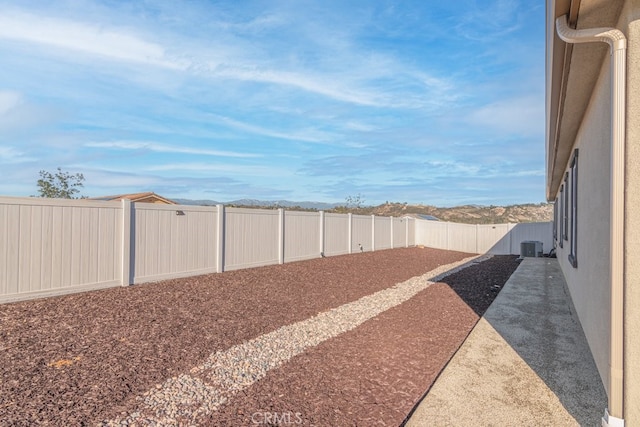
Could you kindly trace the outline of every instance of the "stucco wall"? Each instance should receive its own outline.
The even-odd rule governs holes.
[[[610,77],[609,56],[603,65],[585,117],[581,124],[574,147],[579,149],[578,234],[578,268],[573,268],[567,259],[570,248],[569,242],[564,242],[564,248],[558,248],[558,256],[565,275],[574,305],[588,341],[604,385],[608,393],[609,345],[609,248],[610,122]],[[640,0],[628,0],[624,8],[617,26],[628,37],[627,70],[627,122],[625,204],[625,288],[624,385],[625,389],[624,420],[629,425],[640,425],[640,364],[640,288],[638,284],[640,276],[640,219],[640,95],[640,4]]]
[[[567,282],[570,294],[605,388],[608,394],[610,321],[609,316],[610,296],[609,285],[609,215],[610,137],[610,72],[608,60],[605,60],[573,148],[579,148],[578,167],[578,192],[577,235],[578,239],[577,258],[577,268],[573,267],[568,260],[571,234],[569,230],[569,241],[564,241],[564,248],[557,247],[558,258]]]
[[[640,0],[627,1],[618,27],[624,31],[628,38],[627,123],[626,165],[625,250],[625,334],[624,343],[625,351],[624,376],[625,398],[624,408],[626,425],[640,425],[640,364],[640,288],[639,284],[640,272],[640,215]]]

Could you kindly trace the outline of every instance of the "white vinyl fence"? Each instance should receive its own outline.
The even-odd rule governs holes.
[[[194,275],[218,272],[217,244],[218,236],[218,209],[195,206],[181,206],[177,209],[167,209],[167,205],[159,205],[147,203],[131,204],[131,215],[125,215],[131,219],[130,265],[131,265],[128,283],[137,283],[183,276],[186,271]],[[120,201],[114,203],[121,205]]]
[[[99,201],[0,197],[0,303],[95,289],[260,266],[328,256],[415,245],[415,220],[411,219],[311,212],[213,207]]]
[[[329,256],[420,245],[436,248],[474,253],[520,254],[520,242],[526,240],[542,241],[546,253],[552,248],[552,223],[471,225],[399,218],[317,212],[212,207],[76,200],[0,197],[0,302],[5,302],[179,277],[183,277]]]
[[[435,248],[482,254],[487,253],[502,255],[508,254],[519,255],[521,241],[539,241],[543,243],[543,252],[548,253],[553,247],[553,222],[506,224],[485,224],[473,225],[434,221],[418,220],[415,225],[415,244]]]
[[[12,199],[0,198],[0,301],[19,299],[21,295],[31,295],[44,296],[57,294],[59,290],[66,289],[70,291],[95,289],[121,284],[124,278],[122,269],[125,243],[123,239],[123,211],[120,203],[107,203],[87,201],[62,201],[50,199]]]

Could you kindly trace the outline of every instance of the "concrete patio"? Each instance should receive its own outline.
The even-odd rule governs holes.
[[[561,270],[555,258],[525,258],[496,299],[481,319],[407,422],[406,426],[510,426],[571,425],[598,426],[607,404],[607,397],[581,327],[576,318]]]

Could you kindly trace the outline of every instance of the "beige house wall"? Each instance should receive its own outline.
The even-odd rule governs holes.
[[[563,247],[557,246],[557,256],[566,279],[574,306],[590,347],[601,378],[607,393],[609,384],[610,304],[609,269],[610,186],[610,145],[611,125],[610,102],[611,89],[610,82],[610,69],[607,57],[603,65],[587,110],[578,132],[573,148],[579,149],[578,164],[577,259],[577,268],[573,267],[568,259],[571,244],[571,230],[567,232],[568,240],[563,240]],[[558,243],[562,237],[558,226]],[[565,188],[571,201],[570,188]],[[567,163],[565,173],[570,167]]]
[[[640,24],[640,0],[627,1],[618,27],[627,35],[628,41],[627,68],[627,117],[626,171],[625,242],[625,317],[624,326],[625,330],[624,345],[624,386],[625,390],[624,415],[626,425],[640,425],[640,364],[640,217]]]
[[[607,393],[609,385],[610,319],[609,247],[610,205],[611,81],[610,56],[606,55],[604,60],[586,112],[582,120],[572,149],[579,148],[578,171],[578,268],[573,268],[568,259],[570,248],[570,232],[568,241],[563,241],[563,248],[557,247],[558,256],[577,314],[582,326]],[[640,364],[640,236],[640,95],[640,7],[640,0],[627,0],[625,4],[616,27],[624,32],[628,40],[627,63],[627,103],[626,122],[625,241],[624,256],[625,278],[624,311],[624,425],[640,425]],[[570,170],[567,163],[564,172]]]

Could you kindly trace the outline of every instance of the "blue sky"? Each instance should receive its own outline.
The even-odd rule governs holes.
[[[544,201],[544,2],[525,0],[402,0],[128,1],[65,0],[52,2],[0,1],[0,195],[25,196],[37,194],[38,171],[61,169],[86,176],[83,194],[90,197],[149,190],[170,198],[212,199],[223,202],[241,198],[336,202],[360,194],[367,205],[390,201],[450,206],[465,204],[508,204]]]

